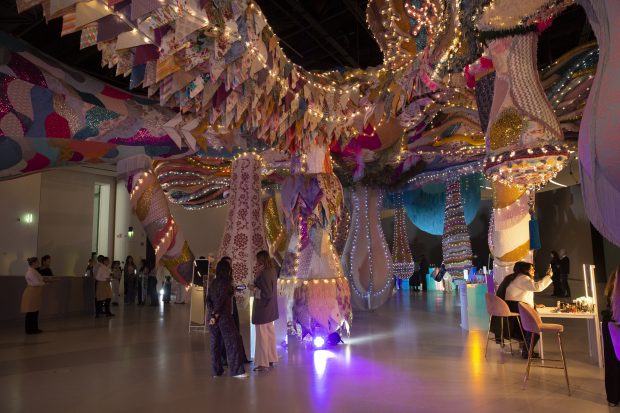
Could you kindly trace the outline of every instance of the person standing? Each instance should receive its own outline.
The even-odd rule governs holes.
[[[232,314],[234,322],[236,327],[239,332],[239,338],[240,342],[239,345],[243,354],[244,363],[250,363],[251,361],[247,358],[243,341],[241,334],[240,327],[240,321],[238,309],[236,302],[236,298],[233,293],[232,302]],[[232,259],[228,256],[221,257],[221,261],[227,261],[230,266],[232,272]]]
[[[617,322],[620,318],[620,274],[620,265],[610,276],[605,288],[605,295],[607,303],[607,307],[601,313],[604,355],[605,365],[605,381],[606,395],[609,406],[617,406],[620,402],[620,362],[616,356],[616,352],[611,337],[610,328],[614,328],[618,329]]]
[[[564,297],[570,297],[571,295],[569,283],[568,279],[570,272],[570,260],[566,253],[566,249],[560,249],[560,259],[559,264],[560,276],[562,287],[561,295]]]
[[[412,274],[410,278],[409,279],[409,286],[411,291],[419,291],[420,281],[420,276],[419,278],[420,271],[420,267],[419,260],[415,259],[414,260],[414,269]]]
[[[442,283],[443,281],[444,287],[444,292],[451,293],[452,293],[453,289],[452,284],[452,277],[450,273],[446,270],[445,265],[443,262],[441,265],[440,273],[443,272]]]
[[[150,306],[159,306],[159,295],[157,289],[158,284],[157,273],[157,268],[152,268],[154,269],[148,272],[147,283],[147,291],[149,298]]]
[[[162,286],[163,292],[162,303],[170,303],[171,299],[172,289],[172,277],[170,273],[163,263],[158,269],[157,276],[158,282],[160,282]]]
[[[123,271],[124,277],[124,286],[125,304],[134,303],[136,298],[136,267],[132,256],[130,255],[126,257]]]
[[[562,291],[562,282],[560,272],[560,259],[559,254],[555,251],[551,251],[550,256],[550,263],[552,271],[553,291],[553,296],[560,296]]]
[[[222,356],[221,349],[225,346],[226,358],[230,375],[239,378],[247,377],[244,367],[242,350],[239,346],[240,338],[232,316],[232,298],[234,293],[233,286],[232,269],[227,261],[221,259],[216,268],[216,278],[210,283],[207,295],[207,307],[209,316],[210,344],[212,359],[212,370],[215,377],[223,374]]]
[[[119,293],[120,283],[122,277],[122,273],[120,265],[120,261],[115,260],[112,264],[111,273],[112,295],[112,306],[118,306]]]
[[[137,297],[138,305],[144,305],[146,300],[147,284],[148,273],[150,272],[147,263],[145,259],[142,259],[141,262],[140,267],[138,271],[137,278]]]
[[[256,371],[264,371],[278,361],[276,346],[275,331],[274,321],[279,318],[277,299],[277,275],[272,260],[267,251],[262,250],[256,254],[258,266],[258,271],[252,288],[254,295],[252,318],[252,322],[255,326],[256,330],[255,357],[254,363]]]
[[[44,255],[41,259],[41,266],[36,270],[43,276],[53,276],[53,273],[50,267],[51,263],[51,256],[49,255]]]
[[[41,305],[43,288],[47,282],[36,269],[39,265],[39,261],[37,257],[32,257],[27,259],[28,267],[25,277],[27,285],[22,295],[21,308],[21,312],[25,314],[25,333],[29,335],[34,334],[38,334],[42,332],[38,327],[38,316]]]
[[[429,264],[424,254],[421,255],[420,266],[420,278],[422,285],[422,291],[427,291],[427,276],[429,269]]]
[[[109,258],[105,257],[96,268],[95,276],[96,282],[96,313],[95,318],[97,318],[103,314],[109,317],[115,316],[110,312],[110,305],[112,297],[112,291],[110,282],[111,280],[111,271],[109,265]]]
[[[174,303],[177,304],[184,304],[187,290],[186,291],[186,286],[185,286],[180,282],[173,278],[172,281],[174,289],[175,300]]]

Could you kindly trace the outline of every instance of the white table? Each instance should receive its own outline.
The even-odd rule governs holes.
[[[599,368],[604,368],[602,341],[602,337],[601,326],[599,320],[598,312],[596,310],[591,313],[568,313],[554,312],[555,307],[536,308],[541,318],[572,319],[583,319],[587,320],[589,344],[589,352],[591,359],[597,360]],[[539,341],[540,349],[540,355],[544,360],[543,340],[542,333]]]

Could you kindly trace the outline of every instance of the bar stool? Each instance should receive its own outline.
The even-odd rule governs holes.
[[[563,369],[569,396],[571,395],[570,387],[561,335],[564,329],[563,325],[547,323],[543,323],[537,311],[529,305],[525,303],[519,303],[519,311],[524,329],[531,333],[531,337],[528,354],[528,360],[524,382],[524,389],[526,385],[529,375],[532,359],[534,339],[534,333],[541,334],[544,332],[549,332],[554,333],[557,335],[561,356],[561,360],[553,360],[549,359],[545,360],[541,359],[541,362],[548,361],[561,361],[563,365],[562,367],[554,366],[540,365],[537,367]]]
[[[511,354],[513,354],[512,343],[513,341],[510,329],[510,324],[509,320],[512,316],[516,318],[522,335],[523,337],[523,330],[521,326],[520,316],[519,313],[512,312],[505,301],[499,297],[493,294],[485,293],[485,299],[488,313],[490,317],[489,320],[489,326],[487,334],[487,340],[485,348],[485,359],[486,359],[489,341],[496,340],[496,338],[489,338],[491,325],[493,316],[500,318],[500,341],[503,347],[504,333],[504,319],[507,318],[506,322],[508,330],[508,338]],[[526,347],[527,343],[525,343]]]

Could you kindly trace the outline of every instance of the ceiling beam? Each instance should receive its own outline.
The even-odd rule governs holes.
[[[302,27],[297,29],[296,29],[288,33],[284,33],[280,38],[283,39],[289,39],[294,36],[300,33],[307,31],[307,27]],[[340,16],[348,13],[346,9],[341,9],[340,11],[324,19],[322,19],[321,23],[326,23]]]
[[[354,0],[343,0],[343,2],[347,8],[355,18],[361,27],[362,26],[367,32],[367,33],[374,37],[373,33],[371,32],[366,20],[365,14],[359,6],[359,3]]]

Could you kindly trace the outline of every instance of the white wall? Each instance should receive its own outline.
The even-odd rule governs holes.
[[[132,255],[136,262],[145,257],[147,238],[139,220],[132,212],[127,191],[122,180],[117,182],[116,177],[74,170],[55,170],[11,180],[0,182],[0,221],[3,234],[0,238],[0,275],[24,275],[26,257],[48,254],[52,256],[52,268],[57,275],[82,276],[92,249],[93,200],[95,183],[110,184],[110,190],[108,251],[111,258],[123,262],[127,255]],[[228,213],[228,206],[218,208],[189,211],[171,204],[171,210],[196,257],[218,252]],[[22,218],[25,213],[33,213],[33,223],[25,224]],[[128,226],[133,226],[134,234],[132,238],[127,237]]]
[[[115,192],[116,179],[112,177],[68,170],[55,170],[43,173],[41,179],[40,214],[38,244],[37,249],[39,256],[46,254],[52,255],[52,268],[55,274],[70,276],[75,275],[82,276],[91,253],[92,243],[93,206],[94,188],[96,183],[109,184],[112,190],[108,207],[112,218],[115,204]],[[108,228],[108,251],[113,251],[114,227],[112,221]]]
[[[128,192],[126,188],[126,182],[123,180],[118,180],[116,188],[116,207],[114,213],[114,249],[111,257],[115,260],[121,261],[122,266],[128,254],[133,256],[135,264],[139,264],[141,258],[145,258],[146,254],[146,235],[140,222],[132,211]],[[133,227],[133,236],[128,238],[128,230],[130,226]]]
[[[24,275],[26,268],[26,258],[37,255],[37,248],[41,175],[35,174],[16,179],[0,182],[0,227],[2,231],[0,238],[0,275]],[[26,213],[31,213],[33,217],[33,222],[29,224],[24,222],[23,218]]]

